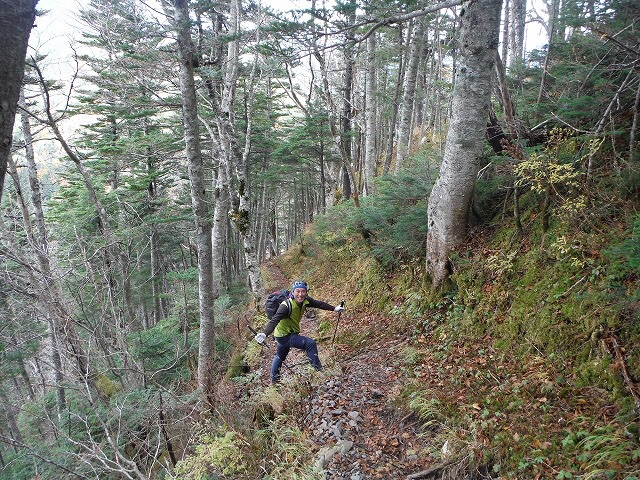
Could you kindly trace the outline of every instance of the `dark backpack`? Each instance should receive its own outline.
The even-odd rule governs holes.
[[[271,293],[268,297],[265,304],[265,311],[268,319],[271,319],[278,309],[282,302],[289,299],[290,293],[287,289],[284,289]],[[287,305],[289,310],[289,316],[291,312],[291,305],[289,301],[287,301]]]

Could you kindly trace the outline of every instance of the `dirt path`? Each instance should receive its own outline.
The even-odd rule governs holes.
[[[418,455],[423,445],[416,429],[417,423],[414,416],[397,408],[394,401],[401,388],[397,381],[397,353],[401,342],[391,341],[383,345],[376,345],[376,351],[366,351],[352,358],[338,361],[342,367],[342,375],[329,378],[328,382],[314,393],[309,422],[314,441],[319,448],[337,444],[343,446],[343,452],[330,458],[325,466],[328,479],[338,480],[385,479],[405,478],[410,473],[421,470],[427,466],[427,462]]]
[[[405,342],[403,338],[390,338],[384,342],[376,341],[374,350],[361,349],[357,351],[345,344],[341,344],[339,332],[334,347],[330,340],[319,343],[320,356],[326,360],[326,381],[311,392],[303,423],[307,428],[318,457],[318,463],[322,465],[329,480],[404,479],[407,475],[427,468],[431,460],[420,454],[425,445],[419,431],[419,423],[414,415],[399,408],[397,397],[404,388],[398,374],[403,367],[404,357],[402,351]],[[283,381],[296,374],[295,369],[304,369],[305,358],[303,353],[292,350],[286,362],[292,369],[282,369]],[[346,311],[340,322],[340,332],[350,328],[359,328],[355,312]],[[263,383],[268,385],[268,373],[274,347],[262,355]],[[301,325],[303,333],[315,338],[317,321],[305,319]]]

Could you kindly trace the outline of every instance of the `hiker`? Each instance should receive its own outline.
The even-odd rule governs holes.
[[[271,374],[271,382],[275,385],[280,379],[280,369],[292,347],[305,351],[311,366],[317,370],[321,370],[322,366],[318,356],[317,344],[313,339],[300,335],[300,322],[307,307],[338,312],[345,310],[343,306],[333,306],[325,302],[317,300],[307,296],[308,286],[306,282],[298,280],[293,283],[289,299],[282,302],[273,316],[264,328],[263,332],[257,334],[254,339],[261,345],[269,334],[273,333],[277,343],[277,350],[272,363]]]

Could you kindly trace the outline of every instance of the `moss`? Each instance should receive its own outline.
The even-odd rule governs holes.
[[[114,381],[104,375],[99,375],[96,379],[95,383],[97,389],[102,396],[109,398],[120,391],[120,386]]]
[[[250,368],[248,362],[245,361],[244,356],[242,351],[235,351],[231,357],[229,363],[225,376],[228,379],[238,377],[247,373]]]

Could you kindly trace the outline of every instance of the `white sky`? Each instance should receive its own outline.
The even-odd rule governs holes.
[[[83,4],[87,4],[89,0],[39,0],[38,9],[50,12],[38,18],[31,34],[29,55],[33,55],[35,50],[48,55],[46,65],[46,74],[49,79],[67,80],[75,70],[75,66],[72,62],[72,53],[70,47],[73,43],[73,38],[77,39],[81,36],[75,14]],[[262,4],[283,11],[310,6],[312,0],[262,0]],[[527,24],[527,30],[526,49],[540,48],[547,41],[537,33],[541,30],[538,24]]]

